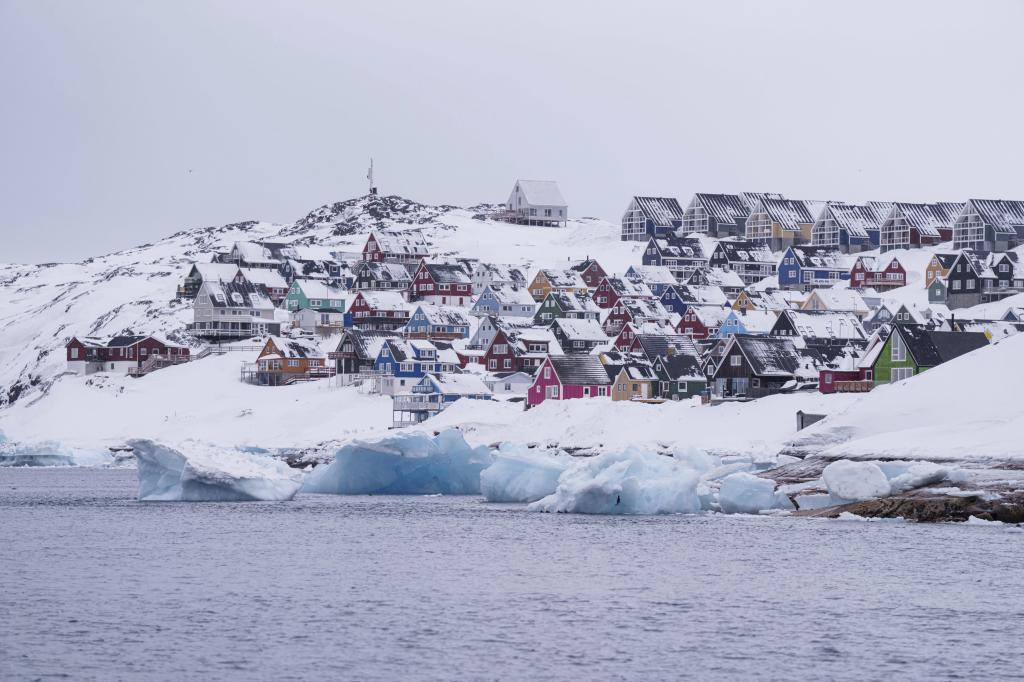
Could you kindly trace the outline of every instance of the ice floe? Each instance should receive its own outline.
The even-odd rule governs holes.
[[[139,486],[138,499],[142,501],[284,501],[292,499],[301,487],[302,473],[289,468],[284,462],[269,457],[242,452],[238,450],[218,448],[197,442],[186,442],[177,449],[148,440],[133,440],[128,443],[133,449],[137,461]]]
[[[17,442],[9,440],[0,432],[0,466],[22,467],[37,466],[108,466],[116,461],[109,449],[88,449],[73,447],[54,441],[28,442]]]
[[[480,476],[481,493],[490,502],[533,502],[554,493],[558,485],[559,477],[572,462],[572,458],[565,454],[552,454],[520,445],[504,444],[499,450],[492,465],[483,471]]]
[[[315,468],[308,476],[302,492],[350,495],[369,494],[479,494],[481,490],[481,472],[493,463],[492,451],[486,446],[470,447],[458,429],[448,429],[435,436],[420,432],[402,433],[372,442],[355,441],[338,449],[333,463]]]

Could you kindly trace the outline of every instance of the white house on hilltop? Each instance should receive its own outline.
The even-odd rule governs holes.
[[[515,185],[505,205],[505,212],[501,217],[508,222],[521,224],[559,227],[566,225],[567,215],[567,205],[556,182],[535,180],[517,180]]]

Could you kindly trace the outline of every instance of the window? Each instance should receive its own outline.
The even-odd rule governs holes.
[[[952,283],[952,288],[955,292],[960,290],[962,285],[960,280],[954,280]]]
[[[894,362],[902,362],[906,360],[906,347],[899,333],[894,333],[892,337],[891,354],[891,360]]]
[[[296,359],[289,359],[288,362],[288,366],[291,367],[298,367],[300,362]]]
[[[550,378],[551,368],[549,367],[545,367],[543,373],[544,379],[548,379]]]
[[[496,344],[494,347],[494,353],[499,354],[506,354],[508,349],[507,344]]]
[[[754,388],[759,388],[760,386],[760,379],[756,377],[755,377],[750,380],[750,386]]]
[[[894,382],[910,378],[914,375],[914,369],[911,367],[900,367],[898,368],[893,368],[891,372],[891,381]]]
[[[506,369],[510,369],[511,367],[511,359],[507,358],[504,361],[504,368]]]
[[[738,354],[730,356],[730,366],[734,367],[738,367],[742,366],[742,356]]]
[[[71,358],[76,360],[79,356],[79,349],[77,348],[72,348],[71,351]]]
[[[496,369],[497,367],[497,361],[494,359],[492,359],[488,361],[488,368],[492,370]]]

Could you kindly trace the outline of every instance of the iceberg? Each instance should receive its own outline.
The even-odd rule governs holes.
[[[756,514],[760,512],[775,509],[793,509],[793,505],[786,495],[775,490],[776,486],[774,480],[762,478],[747,472],[735,472],[723,479],[719,492],[719,505],[723,513],[737,513]]]
[[[837,460],[826,466],[821,475],[829,492],[832,496],[848,501],[858,501],[889,496],[892,489],[888,479],[880,467],[874,462],[870,462],[846,460]]]
[[[346,495],[379,494],[399,495],[436,494],[464,495],[481,493],[481,473],[493,463],[492,451],[486,446],[470,447],[458,429],[448,429],[435,436],[417,432],[400,434],[372,442],[356,441],[339,449],[332,463],[316,468],[309,474],[303,486],[303,492]]]
[[[139,501],[290,501],[301,488],[302,474],[290,468],[283,462],[269,457],[245,453],[238,450],[217,448],[192,441],[183,444],[180,450],[148,440],[129,440],[137,462],[139,487],[138,497]]]
[[[44,441],[32,443],[17,442],[9,440],[0,432],[0,466],[18,467],[71,466],[106,466],[114,463],[115,459],[108,449],[87,449],[72,447],[53,441]]]
[[[947,479],[951,473],[948,468],[931,462],[914,461],[906,462],[879,462],[878,466],[889,479],[891,491],[894,494],[921,487],[935,484]]]
[[[532,502],[553,494],[556,490],[560,476],[571,463],[573,458],[563,454],[554,455],[528,448],[522,445],[503,444],[494,459],[494,463],[482,472],[480,476],[481,493],[489,502]]]
[[[698,473],[688,466],[670,457],[643,450],[630,448],[623,451],[607,453],[573,462],[560,476],[556,490],[550,495],[530,504],[527,509],[532,511],[563,512],[591,514],[651,514],[696,513],[702,509],[697,489],[700,481]]]

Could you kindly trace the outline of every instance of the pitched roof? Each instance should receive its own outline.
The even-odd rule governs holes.
[[[1013,235],[1024,234],[1024,201],[1012,200],[993,200],[972,199],[968,202],[975,210],[981,219],[998,234],[1006,234]]]
[[[289,338],[277,336],[270,336],[267,343],[272,343],[278,352],[277,354],[284,358],[318,358],[326,356],[316,342],[309,339],[301,338]]]
[[[800,376],[806,374],[817,360],[816,354],[801,352],[790,338],[740,335],[734,335],[732,342],[738,346],[750,365],[752,373],[759,376]]]
[[[694,198],[706,212],[720,222],[736,222],[744,220],[749,214],[750,208],[740,195],[730,194],[719,194],[697,193]]]
[[[589,295],[582,294],[577,292],[556,291],[549,292],[549,297],[552,297],[553,301],[557,302],[559,307],[564,313],[573,312],[585,312],[600,313],[601,310]]]
[[[682,221],[683,211],[677,198],[634,196],[633,200],[645,217],[659,227],[671,227],[674,222]]]
[[[289,286],[286,281],[277,270],[265,268],[247,268],[243,267],[238,269],[247,281],[270,288],[285,289]]]
[[[393,254],[425,257],[429,255],[429,247],[423,235],[418,230],[409,230],[401,232],[371,232],[371,236],[375,238],[381,251],[386,254]]]
[[[870,232],[878,231],[885,216],[879,215],[874,208],[868,205],[858,205],[839,202],[830,202],[817,220],[823,220],[827,214],[831,216],[839,228],[848,232],[851,236],[867,238]]]
[[[270,250],[263,245],[255,242],[247,241],[237,241],[233,246],[232,250],[238,254],[239,258],[249,263],[277,264],[279,259],[274,258]]]
[[[719,327],[729,316],[734,311],[719,305],[690,305],[687,309],[687,314],[693,314],[706,327]]]
[[[675,354],[670,356],[660,357],[654,362],[664,368],[670,379],[674,381],[685,380],[706,380],[699,357],[691,354]]]
[[[647,357],[652,360],[657,357],[666,357],[676,355],[690,355],[699,357],[700,354],[692,338],[688,335],[676,334],[637,334],[636,338]]]
[[[467,284],[471,283],[471,279],[462,266],[458,264],[440,263],[425,263],[424,266],[435,283],[444,283]]]
[[[703,249],[703,244],[698,237],[681,236],[671,233],[663,237],[654,240],[663,257],[702,259],[706,258]]]
[[[586,289],[588,288],[580,273],[573,270],[542,269],[541,272],[543,272],[550,286],[556,289]]]
[[[340,339],[336,350],[340,351],[346,340],[350,341],[353,346],[353,353],[359,358],[365,360],[371,360],[377,357],[384,342],[390,339],[400,339],[399,334],[393,331],[375,330],[365,330],[353,328],[344,331]]]
[[[406,310],[410,307],[400,293],[393,291],[367,291],[363,290],[358,292],[356,297],[362,297],[370,308],[378,310]]]
[[[490,395],[491,391],[479,376],[467,373],[440,373],[436,374],[427,374],[421,381],[430,383],[439,393],[447,395]]]
[[[642,265],[633,265],[627,271],[625,276],[631,280],[644,282],[649,286],[653,285],[668,284],[676,284],[677,280],[670,269],[664,266]]]
[[[470,323],[463,309],[455,307],[440,305],[422,304],[417,307],[413,314],[413,320],[417,315],[422,314],[426,322],[432,325],[453,326],[463,326],[468,327]]]
[[[609,340],[600,323],[596,320],[589,318],[584,319],[572,318],[556,318],[551,325],[557,326],[568,340],[590,341],[605,342]]]
[[[536,303],[528,291],[523,288],[515,288],[508,286],[502,286],[497,284],[487,285],[481,297],[489,290],[497,303],[504,305],[527,305],[534,307]]]
[[[225,307],[244,307],[262,310],[269,310],[275,308],[274,304],[264,293],[262,289],[249,281],[237,282],[233,281],[223,282],[205,281],[200,291],[205,290],[209,296],[211,305],[218,308]]]
[[[786,231],[799,231],[801,224],[812,224],[814,220],[808,207],[804,201],[766,196],[761,196],[758,205],[750,213],[754,213],[758,208],[768,215],[772,222],[777,223]]]
[[[775,264],[775,256],[767,245],[746,240],[723,239],[719,241],[716,248],[722,251],[728,262],[753,263]]]
[[[406,266],[398,263],[378,262],[362,262],[356,272],[356,276],[370,276],[377,281],[388,282],[409,283],[412,279],[412,275]]]
[[[537,206],[565,206],[567,205],[556,182],[547,180],[527,180],[519,179],[517,183],[527,202],[532,205]]]
[[[343,289],[330,286],[322,281],[316,280],[295,280],[292,286],[298,286],[304,295],[310,299],[343,299],[346,293]]]
[[[967,332],[937,331],[916,325],[897,325],[893,332],[901,335],[908,349],[918,366],[933,367],[971,351],[988,345],[988,338],[982,332]]]
[[[780,314],[787,318],[795,330],[805,339],[843,339],[862,340],[868,338],[857,316],[853,312],[830,311],[808,311],[786,310]]]
[[[846,271],[850,269],[852,257],[845,255],[836,247],[796,245],[790,247],[800,266],[807,268],[828,269]]]
[[[909,227],[917,229],[920,234],[925,236],[938,237],[940,228],[949,228],[964,205],[945,202],[930,204],[920,204],[900,202],[895,202],[884,222],[888,222],[898,214],[903,216]]]
[[[558,356],[549,356],[546,362],[550,363],[562,384],[577,385],[608,385],[612,382],[599,357],[595,355],[562,355]]]

